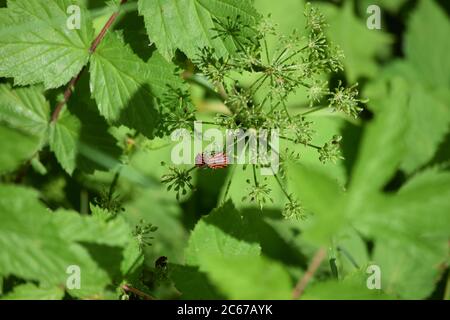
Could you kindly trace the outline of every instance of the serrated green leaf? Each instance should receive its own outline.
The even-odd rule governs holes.
[[[393,80],[391,84],[392,88],[389,95],[383,102],[383,106],[380,111],[375,115],[375,119],[367,126],[359,150],[358,160],[353,169],[352,174],[352,178],[349,189],[352,194],[350,208],[352,214],[357,214],[358,206],[363,204],[367,200],[367,196],[374,192],[380,191],[393,175],[398,167],[403,155],[405,148],[405,134],[407,127],[407,123],[405,117],[408,102],[406,92],[406,83],[399,78]]]
[[[140,278],[144,265],[144,255],[141,249],[137,240],[136,239],[132,239],[125,248],[123,254],[123,259],[120,265],[120,269],[124,280],[133,283],[137,283],[142,280]]]
[[[418,75],[427,88],[432,88],[443,85],[448,88],[450,84],[450,62],[448,58],[448,53],[450,50],[450,43],[447,38],[450,32],[450,23],[448,18],[435,1],[421,0],[418,4],[408,23],[404,49],[408,60],[417,71]],[[430,22],[425,24],[424,21]]]
[[[66,172],[72,174],[76,168],[89,172],[96,170],[101,170],[108,169],[108,164],[100,163],[100,159],[90,152],[93,149],[105,156],[112,159],[116,159],[120,155],[121,151],[112,135],[108,133],[108,126],[104,120],[95,112],[86,107],[86,110],[78,110],[76,115],[72,114],[69,110],[64,109],[56,123],[52,123],[50,127],[50,148],[55,154],[59,162]]]
[[[35,137],[21,132],[17,130],[6,127],[4,125],[0,125],[0,150],[1,148],[0,157],[0,174],[7,172],[13,171],[30,158],[37,152],[40,146],[39,140]]]
[[[345,57],[343,60],[345,71],[350,81],[354,82],[361,77],[367,77],[371,78],[376,76],[379,68],[376,61],[376,57],[385,56],[389,53],[389,46],[391,42],[391,37],[382,30],[371,30],[367,28],[364,21],[358,19],[353,12],[353,1],[346,1],[342,9],[338,9],[333,5],[328,5],[324,7],[324,11],[327,15],[330,27],[328,33],[331,39],[343,50]]]
[[[205,272],[199,271],[198,267],[177,265],[170,265],[170,277],[174,282],[176,287],[181,293],[181,299],[186,300],[220,300],[226,298],[218,292],[216,288],[212,285],[207,277]]]
[[[0,84],[0,128],[2,139],[0,143],[0,147],[2,151],[0,157],[0,172],[5,172],[14,170],[23,162],[30,159],[42,146],[47,138],[47,133],[49,114],[49,106],[42,93],[42,89],[35,87],[12,89],[10,85],[6,84]]]
[[[381,273],[382,288],[387,292],[405,299],[423,299],[428,297],[433,291],[436,283],[442,273],[440,264],[444,262],[448,250],[446,244],[438,243],[428,246],[424,246],[418,241],[411,240],[402,242],[394,238],[389,240],[376,242],[374,250],[373,257],[374,262],[380,267]]]
[[[148,82],[149,73],[153,70],[147,70],[147,65],[134,54],[131,49],[122,42],[115,33],[106,37],[95,53],[92,57],[90,68],[91,77],[90,84],[92,93],[97,103],[100,113],[108,120],[113,123],[119,123],[135,129],[148,136],[153,138],[153,132],[159,118],[159,115],[156,109],[156,103],[155,98],[152,94],[150,85]]]
[[[259,18],[257,13],[252,6],[250,0],[159,0],[155,1],[145,0],[139,0],[139,13],[144,16],[148,34],[151,41],[155,42],[159,51],[166,59],[171,60],[175,53],[176,49],[183,51],[188,57],[193,58],[205,47],[213,47],[219,55],[225,55],[235,50],[235,46],[230,41],[224,41],[218,38],[214,39],[215,34],[213,18],[218,18],[225,19],[228,17],[235,19],[239,15],[242,21],[253,26]]]
[[[441,86],[430,89],[426,89],[421,78],[417,74],[414,65],[405,61],[396,61],[385,68],[377,81],[369,84],[365,91],[366,96],[370,99],[369,107],[373,110],[380,110],[383,106],[387,107],[386,101],[389,101],[390,80],[401,75],[409,84],[408,88],[404,88],[405,93],[408,97],[409,101],[407,111],[405,115],[408,125],[405,136],[405,151],[401,165],[401,168],[407,173],[412,173],[416,170],[430,161],[444,140],[446,134],[449,130],[450,116],[450,109],[447,104],[450,100],[448,97],[448,88]]]
[[[39,287],[31,283],[27,283],[25,284],[19,285],[14,288],[12,292],[8,294],[1,298],[3,300],[61,300],[64,295],[64,290],[61,288],[56,286],[52,287]]]
[[[42,141],[46,138],[50,113],[50,107],[43,94],[42,89],[37,87],[19,88],[13,89],[7,84],[0,84],[0,122],[4,122],[10,127],[19,129],[37,137]]]
[[[433,170],[429,170],[415,176],[409,181],[394,195],[386,196],[383,198],[374,199],[376,204],[372,214],[366,218],[370,220],[363,220],[366,225],[365,229],[371,230],[371,234],[379,238],[391,238],[394,234],[397,239],[415,241],[421,239],[422,243],[445,242],[450,234],[450,204],[448,200],[450,196],[450,173]]]
[[[383,287],[385,291],[407,299],[422,299],[430,295],[434,288],[435,283],[444,270],[439,267],[448,260],[448,239],[450,235],[450,204],[448,200],[450,196],[450,174],[446,172],[440,172],[436,170],[430,170],[415,176],[394,195],[375,198],[370,211],[360,217],[359,221],[354,225],[357,229],[363,231],[370,237],[376,239],[373,260],[381,267]]]
[[[75,212],[66,210],[59,210],[54,213],[53,220],[58,228],[60,235],[67,240],[77,242],[85,242],[111,246],[125,246],[132,238],[130,227],[122,217],[117,217],[108,221],[103,220],[93,216],[83,216]]]
[[[334,244],[336,247],[336,254],[338,262],[339,268],[339,280],[346,276],[354,272],[359,268],[365,265],[369,262],[369,256],[366,244],[359,234],[354,229],[350,228],[345,230],[334,239]]]
[[[81,246],[62,237],[59,233],[51,212],[39,203],[36,192],[26,188],[14,186],[0,185],[0,218],[2,222],[0,226],[0,268],[5,275],[13,275],[28,280],[37,280],[44,286],[55,285],[65,287],[69,274],[65,272],[69,266],[76,265],[80,267],[82,274],[80,289],[68,290],[73,296],[87,296],[97,294],[102,294],[104,288],[110,281],[107,275],[92,259],[86,250]]]
[[[45,88],[55,88],[63,85],[79,72],[89,59],[89,47],[93,37],[93,31],[88,13],[85,9],[81,9],[81,22],[80,29],[71,30],[66,26],[69,16],[66,12],[69,6],[78,5],[82,8],[78,1],[66,0],[17,0],[8,2],[8,8],[0,10],[1,21],[0,44],[0,77],[13,77],[16,84],[21,85],[44,83]]]
[[[308,218],[309,224],[305,226],[305,237],[311,240],[324,244],[328,244],[331,240],[332,235],[338,232],[345,222],[345,213],[344,208],[346,203],[343,190],[335,180],[312,166],[307,166],[293,163],[289,165],[289,182],[290,188],[299,198],[306,209],[313,213],[313,216]]]
[[[447,132],[449,131],[450,117],[450,108],[436,97],[432,91],[426,91],[420,86],[416,86],[411,92],[408,111],[407,115],[408,119],[408,128],[405,135],[407,149],[403,157],[403,160],[401,165],[404,170],[409,173],[419,168],[431,160],[440,145],[443,141]]]
[[[245,217],[242,217],[231,202],[227,202],[224,206],[211,212],[208,216],[201,219],[195,227],[190,237],[188,247],[186,250],[186,263],[189,265],[197,265],[200,263],[199,258],[199,254],[206,255],[220,255],[224,257],[243,256],[258,256],[261,250],[260,246],[257,242],[257,236],[252,229]]]
[[[170,88],[175,89],[179,88],[183,86],[183,82],[181,76],[176,74],[176,69],[175,65],[168,62],[164,58],[159,52],[155,51],[152,55],[147,62],[145,70],[147,74],[146,75],[148,85],[150,86],[151,92],[154,96],[158,98],[162,98],[167,92]]]
[[[217,256],[213,255],[205,255],[200,258],[201,262],[201,270],[204,270],[217,288],[230,299],[245,300],[255,299],[264,300],[270,300],[289,299],[291,296],[293,285],[286,269],[281,265],[275,262],[260,256],[238,256],[226,257],[222,255]]]
[[[333,280],[324,282],[316,283],[307,288],[304,295],[302,297],[303,300],[385,300],[392,299],[392,297],[376,289],[368,289],[366,285],[366,280],[368,276],[361,272],[357,272],[356,274],[351,275],[342,281],[337,281]]]

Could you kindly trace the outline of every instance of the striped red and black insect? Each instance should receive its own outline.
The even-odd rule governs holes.
[[[213,154],[201,153],[197,155],[195,161],[195,165],[198,167],[207,167],[211,169],[219,169],[224,168],[228,166],[229,162],[228,156],[224,153],[223,152],[219,152]]]

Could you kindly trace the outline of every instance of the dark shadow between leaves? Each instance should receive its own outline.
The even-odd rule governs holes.
[[[182,222],[186,229],[187,230],[192,230],[201,217],[211,212],[217,205],[223,184],[224,184],[228,173],[228,169],[216,170],[205,168],[196,171],[197,179],[196,188],[189,199],[182,203],[182,207],[184,212],[182,216]]]
[[[92,258],[98,265],[101,268],[107,272],[112,282],[120,281],[122,277],[120,267],[121,263],[123,259],[123,247],[110,246],[85,242],[81,242],[81,245],[86,248],[89,254]]]
[[[209,281],[205,273],[198,270],[198,267],[173,264],[169,264],[169,276],[176,285],[177,289],[182,293],[180,299],[185,300],[223,300],[225,299]]]
[[[356,162],[358,155],[359,146],[362,138],[363,130],[362,126],[357,126],[347,121],[341,130],[341,134],[343,137],[341,145],[342,154],[345,159],[343,162],[347,174],[348,180],[346,181],[350,181],[352,170]]]
[[[279,261],[287,265],[298,266],[304,269],[306,269],[308,262],[307,257],[300,252],[298,248],[289,243],[284,239],[279,234],[270,223],[270,221],[279,222],[286,221],[279,210],[265,210],[262,212],[257,209],[248,208],[243,210],[242,209],[242,214],[249,222],[256,231],[258,235],[259,242],[261,246],[263,254],[271,259]],[[297,228],[289,228],[289,238],[295,239],[301,231]]]
[[[118,125],[122,124],[132,129],[134,129],[151,139],[155,137],[156,128],[160,120],[160,113],[158,109],[156,99],[153,95],[150,86],[147,84],[143,84],[135,93],[131,99],[127,103],[126,107],[122,109],[119,119],[116,124]]]

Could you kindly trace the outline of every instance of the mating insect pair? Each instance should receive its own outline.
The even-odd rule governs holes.
[[[229,163],[229,161],[228,157],[225,153],[221,152],[209,154],[204,152],[197,155],[195,159],[195,165],[198,167],[207,167],[213,169],[219,169],[227,167]]]

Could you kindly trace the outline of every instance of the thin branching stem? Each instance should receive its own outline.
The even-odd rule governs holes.
[[[84,66],[77,75],[72,78],[67,87],[64,93],[63,100],[58,103],[54,110],[51,118],[51,122],[54,123],[58,120],[60,114],[63,108],[67,103],[72,95],[79,80],[82,74],[86,68],[86,66]],[[98,35],[94,40],[91,45],[89,49],[89,54],[92,55],[96,50],[98,46],[104,38],[106,34],[111,28],[120,13],[120,10],[114,13],[113,13],[104,26]],[[121,0],[120,5],[124,4],[129,0]]]

